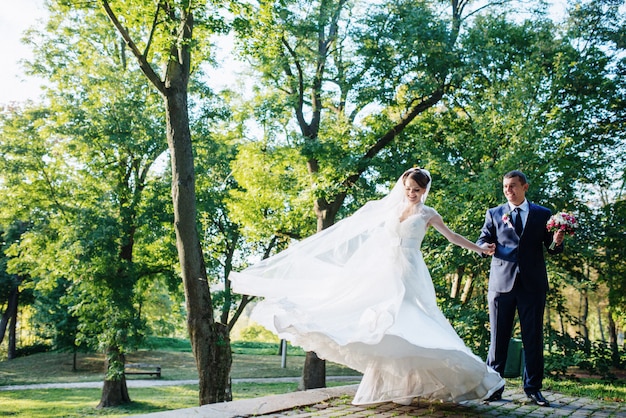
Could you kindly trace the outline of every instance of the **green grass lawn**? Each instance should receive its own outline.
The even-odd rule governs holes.
[[[193,407],[198,405],[198,384],[144,388],[129,388],[129,394],[133,402],[126,406],[99,410],[95,408],[100,399],[101,389],[39,389],[7,391],[0,391],[0,415],[23,418],[42,418],[100,416],[117,417]],[[98,354],[78,354],[78,371],[72,372],[72,355],[68,353],[41,353],[0,363],[0,386],[42,383],[61,383],[95,381],[102,382],[104,375],[103,369],[104,357]],[[232,378],[300,377],[305,354],[297,348],[289,347],[286,368],[282,368],[277,345],[265,343],[233,343],[233,353]],[[131,353],[127,357],[128,362],[136,362],[158,364],[162,366],[162,380],[198,380],[194,360],[188,343],[178,341],[165,343],[149,344],[146,349]],[[563,393],[568,395],[622,402],[626,400],[626,384],[623,380],[611,383],[592,379],[562,380],[547,378],[545,384],[545,390]],[[297,383],[233,383],[233,396],[235,400],[297,391]],[[355,371],[333,363],[327,363],[327,376],[358,376]],[[519,379],[506,379],[510,387],[522,386]],[[349,384],[357,382],[329,382],[328,386]],[[142,376],[130,376],[127,380],[150,379]]]
[[[40,353],[7,361],[0,362],[0,386],[45,383],[57,383],[99,381],[104,378],[104,355],[78,353],[77,372],[72,372],[72,355],[68,353],[56,353]],[[304,361],[304,353],[296,351],[288,354],[285,368],[281,368],[281,356],[277,354],[261,353],[254,349],[243,349],[234,345],[231,378],[300,377]],[[141,350],[127,355],[127,363],[140,363],[159,364],[162,368],[161,380],[186,380],[198,378],[195,362],[191,351],[169,351]],[[327,375],[349,376],[358,375],[355,371],[340,365],[327,363]],[[127,380],[142,379],[150,379],[143,376],[129,376]]]
[[[0,391],[0,416],[27,418],[75,417],[96,416],[117,417],[193,407],[198,406],[198,384],[177,386],[166,386],[147,388],[129,388],[129,394],[133,402],[126,406],[99,410],[95,408],[101,397],[101,389],[41,389]],[[102,382],[104,377],[104,356],[100,354],[78,353],[77,372],[72,372],[72,354],[51,352],[36,354],[7,361],[0,362],[0,386],[21,385],[43,383]],[[281,367],[281,357],[276,344],[264,343],[234,343],[231,378],[300,377],[305,357],[302,350],[289,346],[285,369]],[[162,367],[161,380],[198,380],[198,375],[190,346],[173,341],[169,343],[148,344],[147,348],[127,355],[127,362],[158,364]],[[296,391],[298,383],[233,383],[233,400],[259,397]],[[359,376],[356,372],[343,366],[327,362],[327,376]],[[144,376],[128,376],[127,380],[152,379]],[[329,382],[328,386],[350,384],[350,382]]]

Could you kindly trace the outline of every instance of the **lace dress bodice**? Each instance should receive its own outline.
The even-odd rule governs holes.
[[[411,247],[419,250],[427,230],[429,220],[437,213],[433,208],[420,204],[417,208],[415,213],[402,220],[398,216],[388,219],[386,223],[386,227],[389,233],[397,236],[400,247]]]

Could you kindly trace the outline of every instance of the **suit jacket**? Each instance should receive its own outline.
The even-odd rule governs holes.
[[[511,211],[508,203],[489,209],[486,213],[485,222],[482,228],[477,244],[490,243],[496,243],[496,251],[492,258],[489,282],[489,290],[503,293],[511,291],[515,283],[518,272],[520,283],[526,290],[546,293],[548,286],[548,280],[544,256],[543,247],[551,254],[556,254],[563,251],[563,245],[558,246],[552,250],[548,249],[552,241],[553,233],[547,230],[546,225],[551,215],[551,210],[529,202],[529,212],[521,237],[516,234],[512,221],[507,223],[503,222],[503,216]]]

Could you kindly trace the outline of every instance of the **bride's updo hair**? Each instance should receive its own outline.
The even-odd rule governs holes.
[[[402,178],[403,185],[407,178],[411,178],[422,188],[426,189],[431,180],[430,177],[426,171],[419,168],[411,168],[403,173]]]

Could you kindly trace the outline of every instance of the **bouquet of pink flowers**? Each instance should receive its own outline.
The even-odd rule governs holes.
[[[562,231],[570,236],[574,234],[579,225],[576,219],[573,215],[566,212],[560,212],[551,216],[546,226],[548,231],[553,232]],[[556,244],[553,241],[549,249],[554,249]]]

